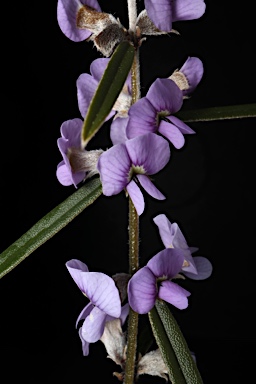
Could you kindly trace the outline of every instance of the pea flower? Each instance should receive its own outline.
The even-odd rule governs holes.
[[[171,31],[172,27],[172,22],[184,20],[191,20],[200,18],[204,14],[206,6],[204,0],[148,0],[144,0],[145,8],[149,17],[153,22],[159,30],[166,31]]]
[[[171,223],[168,219],[165,214],[159,214],[153,219],[154,223],[158,226],[160,236],[166,248],[182,249],[184,257],[181,272],[186,276],[192,279],[197,280],[202,280],[207,278],[211,275],[212,271],[212,265],[208,259],[202,256],[198,256],[192,257],[192,253],[199,249],[194,247],[189,247],[184,236],[181,231],[177,223]]]
[[[93,41],[97,49],[105,56],[110,56],[115,46],[122,41],[126,37],[127,31],[113,15],[102,12],[99,4],[97,0],[58,0],[57,7],[57,18],[59,26],[63,33],[71,40],[75,42],[79,42],[87,39],[87,41]]]
[[[77,184],[89,177],[90,177],[99,172],[98,171],[96,165],[99,157],[103,152],[103,150],[95,150],[87,151],[81,148],[81,132],[83,123],[82,119],[76,118],[65,121],[61,126],[61,137],[56,141],[63,158],[63,160],[58,164],[56,174],[58,181],[65,186],[74,185],[77,189]]]
[[[109,196],[118,194],[124,189],[127,191],[139,215],[143,213],[145,205],[143,195],[138,185],[142,186],[148,194],[157,199],[162,200],[166,198],[154,185],[151,181],[148,176],[159,172],[168,162],[170,158],[170,151],[168,142],[163,138],[152,133],[148,133],[122,143],[115,145],[101,155],[97,165],[102,185],[104,195]]]
[[[127,137],[130,139],[148,132],[159,133],[165,137],[179,150],[185,143],[183,134],[191,134],[195,133],[192,129],[179,119],[171,114],[179,111],[183,103],[183,93],[175,83],[175,82],[168,78],[164,79],[157,78],[150,87],[145,97],[143,97],[131,106],[128,113],[129,118],[126,130]]]
[[[127,307],[124,308],[124,313],[122,314],[121,302],[118,290],[112,278],[103,273],[97,272],[89,272],[87,265],[76,259],[72,259],[65,264],[71,276],[81,291],[90,301],[81,312],[76,321],[76,328],[80,320],[84,320],[82,327],[79,330],[79,335],[81,339],[84,356],[89,354],[89,344],[92,343],[97,342],[103,335],[106,323],[115,319],[122,317],[122,321],[127,315]]]
[[[138,270],[130,279],[128,285],[128,300],[131,307],[134,311],[140,314],[147,314],[154,306],[157,298],[161,299],[173,305],[179,309],[185,309],[188,305],[188,301],[187,297],[191,295],[189,292],[177,284],[171,281],[174,278],[180,273],[184,259],[183,250],[167,248],[160,252],[150,259],[147,265]]]

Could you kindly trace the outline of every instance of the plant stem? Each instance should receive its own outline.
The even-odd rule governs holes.
[[[137,343],[138,325],[139,315],[130,308],[129,312],[127,334],[127,345],[124,384],[133,384],[135,379],[135,368],[137,349]],[[129,225],[128,229],[129,237],[129,272],[132,276],[139,268],[139,217],[132,201],[129,196]],[[140,97],[140,83],[139,60],[139,50],[137,47],[131,71],[132,103],[135,103]],[[136,4],[136,0],[127,0],[128,4],[129,26],[131,33],[136,33],[137,8]]]
[[[137,12],[137,7],[136,0],[127,0],[128,8],[129,26],[129,30],[133,32],[135,32],[136,28]]]

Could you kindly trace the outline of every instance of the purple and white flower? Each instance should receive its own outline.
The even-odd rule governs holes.
[[[183,250],[167,248],[160,252],[150,259],[147,265],[138,270],[130,279],[128,285],[128,300],[131,307],[134,311],[140,314],[147,314],[154,306],[157,298],[161,299],[173,305],[179,309],[185,309],[188,305],[188,301],[187,297],[190,296],[190,292],[189,292],[171,280],[177,276],[181,270],[184,259]]]
[[[87,265],[76,259],[72,259],[65,264],[71,276],[81,291],[90,301],[81,312],[76,321],[76,328],[80,320],[84,320],[82,327],[79,330],[79,335],[82,342],[83,354],[88,356],[89,350],[89,344],[97,342],[102,336],[105,328],[105,324],[109,321],[119,318],[124,322],[128,314],[127,306],[121,307],[121,302],[119,292],[112,278],[103,273],[97,272],[89,272]]]
[[[191,134],[195,133],[192,129],[179,119],[172,115],[181,109],[183,102],[183,93],[177,85],[170,78],[162,79],[158,78],[150,87],[145,97],[143,97],[131,106],[128,113],[129,119],[126,130],[127,137],[130,139],[148,132],[159,133],[168,139],[176,148],[180,149],[185,144],[184,134]]]
[[[74,185],[77,189],[77,184],[86,179],[98,173],[97,167],[96,167],[99,156],[103,153],[103,150],[93,150],[87,151],[81,148],[81,133],[83,122],[80,118],[75,118],[64,122],[61,126],[61,137],[56,141],[63,158],[63,160],[58,164],[56,174],[58,181],[65,186]]]
[[[204,14],[206,6],[204,0],[148,0],[144,0],[145,8],[149,17],[153,22],[159,30],[166,31],[171,31],[172,27],[172,22],[186,20],[191,20],[200,18]]]
[[[181,272],[186,276],[194,280],[202,280],[207,278],[211,275],[212,271],[212,265],[210,261],[206,258],[201,256],[197,256],[193,257],[191,254],[199,249],[194,247],[189,247],[186,240],[179,227],[177,223],[171,223],[168,219],[165,214],[159,214],[153,219],[154,223],[158,226],[160,236],[163,243],[166,248],[171,248],[178,249],[182,250],[184,259],[183,260],[182,268]]]
[[[170,158],[170,151],[168,142],[163,138],[152,133],[147,134],[136,137],[123,143],[115,145],[101,155],[98,162],[98,167],[104,195],[109,196],[118,194],[124,189],[127,191],[139,215],[143,213],[145,205],[143,195],[138,184],[145,189],[148,194],[157,199],[162,200],[166,198],[154,185],[151,181],[148,176],[155,174],[164,168]]]

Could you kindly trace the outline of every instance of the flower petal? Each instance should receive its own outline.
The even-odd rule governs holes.
[[[90,72],[94,79],[98,82],[100,81],[104,73],[110,59],[108,58],[97,58],[91,63],[90,68]]]
[[[96,90],[98,85],[98,81],[94,79],[90,74],[84,73],[79,76],[76,83],[77,88],[77,92],[79,111],[84,118],[87,112],[91,101]]]
[[[180,69],[179,71],[183,73],[186,77],[189,84],[189,89],[184,91],[183,92],[184,95],[191,94],[195,89],[202,78],[204,70],[202,61],[199,58],[195,57],[189,57]]]
[[[90,343],[93,343],[99,340],[103,334],[106,321],[106,313],[105,313],[98,308],[96,306],[91,312],[89,316],[87,316],[82,326],[82,328],[81,335],[84,340]]]
[[[196,132],[190,128],[190,127],[175,116],[168,116],[168,119],[177,127],[178,127],[181,132],[181,133],[186,134],[193,134]]]
[[[199,256],[194,256],[193,259],[197,270],[197,274],[189,273],[191,272],[186,272],[186,269],[183,270],[184,275],[194,280],[200,280],[207,279],[212,273],[213,268],[211,263],[207,258]]]
[[[87,356],[89,353],[89,347],[90,343],[89,343],[83,339],[82,334],[82,327],[80,327],[79,330],[79,336],[82,343],[82,346],[83,356]]]
[[[175,82],[170,79],[166,78],[162,79],[158,77],[152,84],[147,92],[146,97],[150,102],[153,106],[157,112],[168,111],[170,112],[170,114],[177,112],[181,107],[183,103],[183,93],[175,83]]]
[[[144,98],[139,99],[136,103],[132,104],[128,112],[129,119],[126,132],[129,139],[133,138],[137,136],[145,134],[149,132],[157,132],[157,113],[154,107],[146,97],[142,97]]]
[[[144,135],[138,136],[125,142],[125,144],[131,160],[131,163],[135,166],[142,166],[144,169],[146,174],[150,175],[159,172],[168,162],[170,158],[170,152],[169,143],[165,139],[160,136],[153,133],[148,133]],[[154,154],[154,156],[151,155]]]
[[[181,270],[184,259],[184,255],[182,250],[170,248],[166,248],[158,253],[148,261],[147,266],[157,278],[165,276],[169,279],[175,277]]]
[[[191,20],[200,18],[205,12],[206,6],[204,0],[177,0],[173,2],[172,11],[172,20],[173,22],[181,20]]]
[[[60,130],[63,138],[68,140],[69,144],[69,147],[76,147],[80,148],[81,144],[81,133],[83,122],[80,118],[75,118],[66,121],[62,123]]]
[[[170,248],[168,247],[174,248],[173,243],[173,239],[175,232],[176,227],[169,221],[165,214],[160,214],[153,218],[154,223],[158,226],[159,233],[162,241],[166,248]]]
[[[85,294],[92,303],[107,314],[114,317],[119,317],[121,313],[121,303],[119,293],[113,279],[103,273],[97,272],[90,272],[86,271],[87,266],[83,263],[78,260],[74,259],[66,263],[67,268],[73,279],[78,286],[81,291]]]
[[[98,161],[97,167],[100,174],[100,177],[103,189],[103,195],[109,196],[117,194],[121,192],[127,185],[129,181],[129,173],[131,165],[131,161],[125,145],[126,144],[121,143],[112,147],[101,155]]]
[[[183,309],[187,308],[188,304],[188,300],[187,297],[190,296],[190,292],[181,287],[177,284],[170,281],[163,281],[160,286],[159,289],[158,297],[163,300],[173,305],[179,309]]]
[[[76,0],[58,0],[57,7],[57,18],[59,26],[63,33],[71,40],[75,42],[82,41],[88,38],[91,34],[91,32],[87,30],[78,29],[76,25],[76,20],[78,11],[83,5],[87,5],[91,7],[100,12],[101,8],[96,0],[80,0],[82,1]]]
[[[158,131],[165,137],[173,144],[175,148],[179,149],[182,148],[185,142],[184,136],[183,135],[179,129],[174,125],[169,122],[162,120],[161,121],[159,125]]]
[[[166,197],[160,192],[146,175],[142,175],[138,174],[137,177],[141,185],[146,191],[149,195],[156,199],[160,200],[164,200]]]
[[[148,267],[143,267],[136,272],[129,281],[128,286],[128,300],[131,307],[134,311],[140,314],[144,314],[150,311],[153,307],[157,296],[156,281],[155,277]]]
[[[144,0],[145,8],[147,12],[149,17],[153,22],[158,29],[162,31],[167,31],[165,32],[171,31],[172,27],[172,2],[169,0]]]
[[[77,189],[77,184],[81,182],[85,177],[86,173],[82,172],[72,173],[69,163],[65,163],[65,161],[63,161],[59,163],[57,167],[56,176],[59,182],[64,186],[69,186],[73,184]]]
[[[140,189],[134,181],[133,180],[127,185],[126,189],[132,201],[139,216],[143,213],[145,205],[143,195]]]
[[[84,320],[90,313],[94,307],[94,306],[90,301],[83,309],[79,315],[76,321],[76,329],[78,325],[78,324],[80,320]]]
[[[126,129],[128,121],[128,118],[122,118],[118,117],[120,118],[113,119],[110,129],[110,137],[113,144],[114,145],[121,143],[123,143],[127,140],[128,140],[126,133]]]

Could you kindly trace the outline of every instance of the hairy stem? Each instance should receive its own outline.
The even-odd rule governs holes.
[[[137,12],[137,7],[136,0],[127,0],[128,5],[128,9],[129,25],[129,30],[133,32],[135,32],[136,28]]]
[[[137,343],[138,325],[139,315],[130,308],[128,321],[127,338],[127,348],[124,381],[125,384],[133,384],[135,379],[135,369],[137,349]],[[129,196],[129,225],[128,229],[129,237],[129,272],[132,276],[139,268],[139,217],[132,201]],[[133,64],[131,69],[132,103],[135,103],[140,97],[140,82],[139,53],[137,48]],[[129,26],[130,30],[134,33],[136,28],[137,11],[136,0],[128,0]]]

